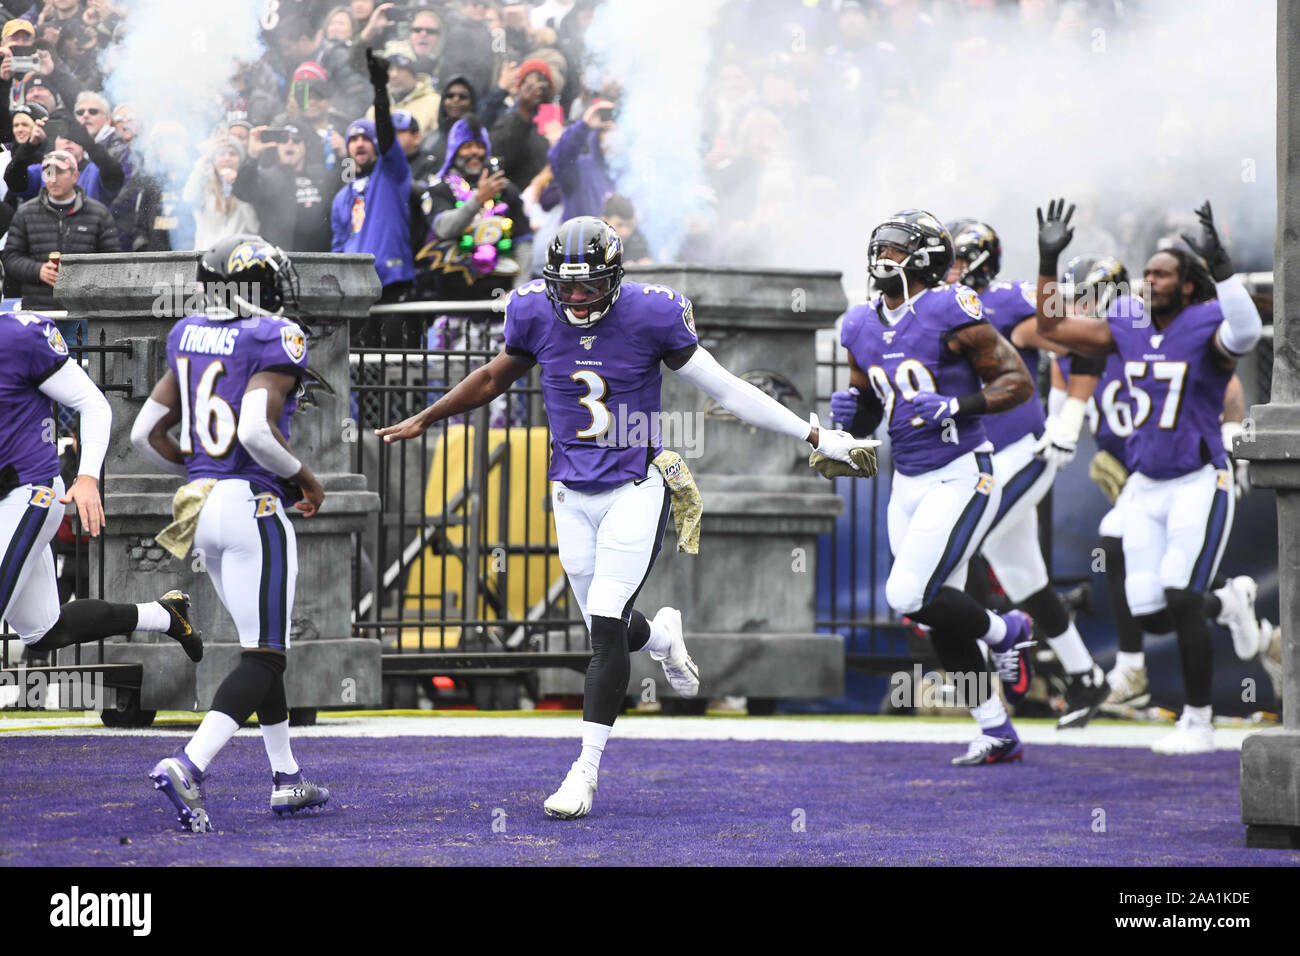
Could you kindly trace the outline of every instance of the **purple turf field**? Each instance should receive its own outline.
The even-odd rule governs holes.
[[[207,806],[219,833],[181,834],[174,813],[145,777],[153,762],[184,741],[182,737],[5,736],[0,738],[0,865],[443,865],[610,864],[653,865],[1294,865],[1300,852],[1245,849],[1239,806],[1239,753],[1228,751],[1163,761],[1142,748],[1034,747],[1023,764],[959,769],[946,763],[961,746],[939,744],[614,740],[606,755],[592,816],[572,823],[545,819],[541,806],[574,757],[574,742],[523,738],[304,738],[294,746],[311,779],[332,788],[332,800],[320,814],[280,820],[269,812],[270,777],[260,739],[240,736],[223,751],[206,786]],[[1106,832],[1093,832],[1094,809],[1105,810]],[[804,811],[806,829],[795,832],[796,810]]]

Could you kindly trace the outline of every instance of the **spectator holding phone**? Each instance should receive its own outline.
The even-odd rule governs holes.
[[[235,197],[233,189],[245,153],[238,140],[229,136],[208,141],[182,192],[183,198],[192,210],[195,222],[195,248],[207,249],[231,235],[260,232],[258,216],[252,205]]]
[[[233,196],[252,205],[261,223],[260,235],[269,242],[287,251],[328,252],[332,245],[331,200],[342,184],[341,171],[327,172],[319,162],[309,162],[308,135],[294,127],[275,129],[259,125],[251,130],[247,157],[241,165],[233,187]]]
[[[488,298],[499,289],[510,289],[528,278],[532,249],[531,232],[518,187],[511,182],[491,155],[491,138],[472,113],[457,121],[450,130],[444,161],[434,184],[428,189],[425,210],[432,226],[422,258],[428,262],[433,296],[442,299]]]
[[[79,185],[89,197],[107,205],[117,196],[125,182],[125,172],[122,165],[102,144],[95,141],[80,123],[71,120],[65,112],[61,111],[40,122],[32,131],[27,143],[16,149],[4,175],[10,194],[20,200],[27,200],[36,196],[41,188],[42,157],[46,152],[52,135],[54,148],[72,155],[79,172]]]
[[[605,158],[603,148],[616,125],[613,115],[615,105],[607,99],[595,99],[580,120],[570,125],[548,152],[548,160],[563,193],[564,208],[563,217],[565,221],[578,216],[601,216],[607,198],[614,192],[614,183]]]
[[[511,182],[528,184],[546,166],[549,143],[539,130],[537,123],[540,107],[551,104],[554,88],[553,73],[543,60],[533,59],[525,62],[519,67],[514,109],[500,118],[491,129],[491,137],[496,146],[496,155],[500,157],[503,171]],[[542,121],[546,123],[546,114],[542,114]]]
[[[400,143],[396,139],[388,95],[388,64],[367,48],[366,59],[374,97],[375,120],[359,119],[348,126],[346,136],[350,178],[339,191],[332,202],[333,252],[371,253],[375,258],[375,266],[382,287],[381,302],[401,302],[409,293],[415,276],[410,231],[410,205],[411,169]],[[365,319],[353,329],[354,344],[378,345],[379,327],[376,321]],[[384,328],[385,338],[400,338],[400,316]]]

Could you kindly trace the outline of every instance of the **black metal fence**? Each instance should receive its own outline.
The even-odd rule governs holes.
[[[386,308],[406,313],[406,321],[421,324],[421,340],[442,347],[395,349],[353,347],[350,354],[354,412],[358,425],[352,467],[380,497],[381,507],[366,533],[357,536],[353,566],[354,634],[383,640],[386,674],[444,674],[451,663],[459,674],[511,665],[576,664],[588,654],[590,642],[560,564],[551,518],[547,472],[550,436],[535,372],[515,383],[506,394],[486,407],[437,424],[417,439],[389,444],[373,434],[374,427],[396,423],[426,407],[499,351],[503,313],[491,303],[434,307],[424,303]]]

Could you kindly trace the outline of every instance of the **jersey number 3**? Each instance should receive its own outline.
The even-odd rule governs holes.
[[[202,371],[192,394],[191,391],[191,360],[187,357],[177,357],[176,367],[181,403],[180,442],[181,451],[186,455],[194,454],[194,438],[197,438],[205,453],[214,458],[223,457],[230,452],[237,430],[236,416],[231,406],[215,392],[217,381],[225,371],[223,361],[213,360]]]
[[[587,394],[579,399],[579,403],[590,412],[592,420],[589,426],[576,432],[576,437],[583,439],[594,438],[605,433],[610,426],[611,418],[608,408],[601,400],[605,397],[608,391],[607,382],[597,373],[589,369],[583,369],[571,373],[571,378],[587,387]]]

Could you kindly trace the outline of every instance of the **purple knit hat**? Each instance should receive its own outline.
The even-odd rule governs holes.
[[[440,178],[445,177],[452,166],[457,152],[466,142],[478,142],[484,146],[489,157],[493,154],[488,130],[478,121],[477,116],[467,116],[460,119],[452,126],[449,132],[444,164],[439,173]]]

